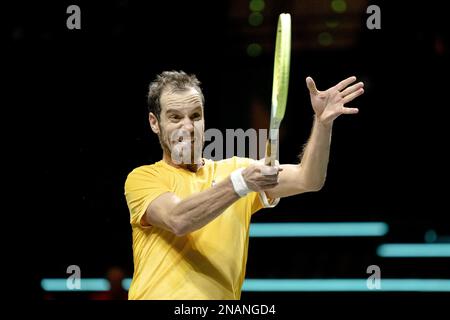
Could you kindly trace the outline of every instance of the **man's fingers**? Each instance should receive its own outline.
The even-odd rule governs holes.
[[[354,76],[352,76],[338,83],[335,87],[338,91],[340,91],[342,90],[355,81],[356,81],[356,77]]]
[[[262,165],[260,171],[261,169],[261,174],[267,176],[277,175],[279,171],[283,171],[282,170],[279,166],[272,166]]]
[[[277,184],[279,183],[274,183],[276,184],[271,184],[263,186],[263,188],[264,190],[271,189],[279,185]]]
[[[319,93],[317,89],[314,81],[311,77],[307,77],[306,79],[306,83],[311,95],[317,95]]]
[[[343,114],[355,114],[359,112],[359,109],[357,108],[345,108],[344,106],[343,110]]]
[[[358,90],[359,89],[364,87],[364,83],[362,82],[358,82],[358,83],[351,86],[342,91],[341,94],[344,97]]]
[[[364,89],[363,88],[359,88],[358,90],[348,95],[343,98],[342,103],[345,104],[351,101],[357,97],[364,93]]]

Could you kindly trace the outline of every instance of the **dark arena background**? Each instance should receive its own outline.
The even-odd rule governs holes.
[[[316,0],[146,1],[112,0],[108,1],[14,1],[2,5],[5,16],[7,94],[12,96],[5,114],[19,119],[14,135],[19,140],[13,147],[24,177],[16,195],[15,226],[21,217],[30,237],[27,290],[34,302],[44,303],[50,308],[59,301],[112,300],[126,299],[133,268],[129,214],[124,195],[124,184],[127,174],[134,168],[160,160],[162,154],[157,137],[150,130],[147,118],[146,97],[149,82],[163,70],[181,70],[198,75],[205,95],[206,128],[229,129],[267,128],[269,119],[276,24],[279,13],[288,12],[292,17],[292,50],[287,111],[281,128],[280,163],[296,163],[311,130],[313,114],[305,81],[306,76],[313,76],[319,90],[328,88],[347,76],[355,75],[365,83],[365,94],[349,105],[360,108],[359,114],[339,117],[334,124],[330,160],[326,184],[321,191],[282,199],[277,208],[262,210],[253,216],[246,275],[241,300],[247,304],[275,304],[284,320],[282,304],[298,305],[309,303],[319,306],[326,302],[407,305],[443,304],[450,301],[450,213],[448,209],[448,59],[449,55],[448,18],[443,1],[430,2],[342,0]],[[81,11],[81,29],[69,30],[66,25],[69,5],[78,5]],[[69,290],[66,285],[69,265],[81,269],[81,289]],[[368,28],[369,5],[379,6],[381,17],[379,29]],[[175,305],[150,304],[170,316]],[[381,287],[373,287],[379,274]]]

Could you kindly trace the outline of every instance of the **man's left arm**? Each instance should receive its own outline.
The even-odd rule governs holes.
[[[349,85],[356,81],[356,77],[350,77],[342,81],[325,91],[318,91],[312,78],[308,77],[306,81],[310,94],[311,102],[314,112],[314,122],[311,134],[308,142],[304,148],[300,163],[296,165],[281,165],[282,170],[279,174],[279,184],[275,187],[265,191],[268,197],[274,199],[274,198],[285,197],[306,192],[317,191],[321,189],[325,181],[329,157],[333,122],[340,114],[354,114],[358,113],[358,108],[347,108],[344,105],[364,93],[363,83],[359,82],[351,86]]]

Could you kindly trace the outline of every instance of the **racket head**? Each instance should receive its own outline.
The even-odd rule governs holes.
[[[272,91],[272,101],[271,112],[270,129],[278,129],[285,113],[287,101],[289,80],[291,48],[291,16],[287,13],[281,13],[278,19],[274,64],[273,82]]]

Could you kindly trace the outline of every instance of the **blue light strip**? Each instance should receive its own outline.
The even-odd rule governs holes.
[[[64,278],[53,278],[51,279],[41,279],[41,286],[44,291],[102,291],[106,291],[110,290],[110,284],[108,280],[102,278],[98,278],[80,279],[80,289],[70,289],[67,283],[68,279]]]
[[[383,222],[340,222],[336,223],[252,223],[250,226],[250,237],[357,237],[380,236],[384,236],[388,231],[388,225]]]
[[[377,249],[377,254],[381,257],[398,257],[402,258],[413,257],[450,257],[450,244],[444,243],[426,243],[422,244],[388,244],[380,245]]]
[[[242,290],[252,292],[364,292],[418,292],[450,292],[450,280],[446,279],[380,279],[380,289],[369,289],[367,283],[367,279],[280,279],[245,279]]]
[[[370,289],[367,285],[367,279],[245,279],[242,290],[249,292],[381,292],[450,292],[450,279],[380,279],[381,289]],[[96,278],[98,279],[81,279],[81,290],[69,289],[66,285],[66,279],[42,279],[41,284],[43,291],[68,291],[72,292],[81,291],[106,291],[111,288],[107,279]],[[127,278],[122,281],[123,289],[128,290],[131,282],[131,278]]]

